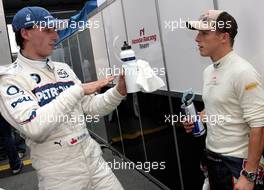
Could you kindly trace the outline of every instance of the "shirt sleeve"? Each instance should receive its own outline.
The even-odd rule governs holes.
[[[121,103],[122,99],[126,96],[122,96],[118,91],[116,86],[112,88],[111,88],[104,93],[100,94],[95,94],[87,95],[82,98],[82,103],[81,101],[83,112],[86,114],[93,116],[97,115],[101,117],[106,115],[110,113]],[[73,77],[76,83],[81,84],[81,82],[68,65],[68,69]]]
[[[241,107],[243,111],[243,116],[244,120],[248,123],[250,127],[263,127],[264,125],[264,93],[263,86],[261,83],[261,77],[254,69],[248,68],[250,69],[244,70],[237,75],[235,79],[234,84],[235,92],[238,98]]]
[[[106,115],[110,113],[120,104],[122,100],[125,96],[122,96],[118,91],[116,87],[114,87],[104,92],[106,93],[95,95],[85,96],[82,101],[82,106],[84,113],[88,114],[92,116],[98,115],[101,117]]]
[[[0,91],[1,95],[0,99],[2,114],[12,125],[24,135],[28,138],[32,139],[33,141],[40,142],[44,141],[49,135],[56,127],[60,126],[61,121],[56,119],[72,111],[78,102],[80,102],[83,96],[83,90],[80,86],[76,84],[70,87],[64,91],[51,102],[41,107],[38,105],[38,101],[34,95],[25,84],[21,79],[19,80],[15,77],[2,77],[0,80]]]

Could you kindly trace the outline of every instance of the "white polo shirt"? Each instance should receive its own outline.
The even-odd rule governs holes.
[[[216,62],[205,69],[203,77],[204,81],[203,90],[203,98],[205,106],[207,125],[207,129],[206,148],[214,152],[229,156],[233,156],[243,158],[247,158],[250,127],[264,127],[264,91],[261,82],[261,77],[253,67],[252,65],[232,51]]]

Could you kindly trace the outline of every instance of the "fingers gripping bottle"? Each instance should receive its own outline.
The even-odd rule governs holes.
[[[184,111],[187,118],[191,118],[193,120],[190,120],[194,123],[194,127],[192,130],[192,134],[196,137],[202,136],[205,132],[205,128],[198,115],[195,107],[193,103],[194,95],[192,89],[191,89],[184,92],[182,98],[182,103],[183,103],[181,107]],[[189,99],[187,98],[188,96],[190,97]],[[190,94],[191,96],[191,97],[189,96]]]
[[[132,50],[130,45],[125,41],[123,46],[121,48],[120,58],[123,63],[122,68],[124,69],[125,73],[125,79],[127,91],[127,93],[134,93],[140,91],[140,87],[136,84],[136,82],[138,74],[138,70],[137,61],[135,56],[135,52]]]

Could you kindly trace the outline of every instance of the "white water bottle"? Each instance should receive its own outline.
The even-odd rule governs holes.
[[[123,46],[121,48],[120,58],[123,63],[122,68],[124,69],[125,73],[125,78],[127,93],[134,93],[140,91],[140,88],[136,83],[138,72],[137,59],[136,61],[135,53],[131,48],[131,46],[125,41]]]

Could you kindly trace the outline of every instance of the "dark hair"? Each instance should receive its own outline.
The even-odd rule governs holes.
[[[22,49],[24,49],[24,39],[21,34],[21,29],[15,32],[15,39],[18,46]],[[33,28],[31,27],[27,28],[24,28],[28,30],[29,30]]]
[[[15,34],[15,39],[18,46],[22,49],[24,48],[23,42],[24,44],[24,39],[21,34],[21,30],[18,31],[16,31]]]
[[[226,12],[223,12],[218,16],[217,21],[217,26],[216,31],[222,33],[228,33],[230,37],[230,42],[231,46],[233,46],[235,37],[237,33],[237,29],[238,29],[237,23],[233,16]],[[223,24],[220,24],[221,23]]]

